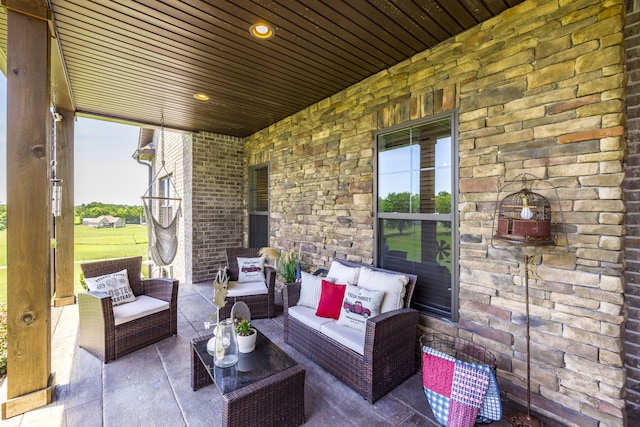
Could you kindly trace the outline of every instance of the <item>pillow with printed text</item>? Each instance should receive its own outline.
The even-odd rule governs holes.
[[[119,272],[91,278],[84,278],[85,283],[90,291],[99,292],[107,292],[110,296],[112,300],[112,305],[115,306],[136,300],[136,298],[129,284],[127,270],[125,269]]]
[[[366,322],[368,318],[376,316],[380,313],[380,309],[385,293],[382,291],[371,290],[357,286],[347,285],[341,310],[337,324],[346,326],[363,331],[366,329]]]

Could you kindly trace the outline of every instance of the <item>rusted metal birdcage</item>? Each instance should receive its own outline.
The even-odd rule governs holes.
[[[497,225],[495,237],[515,244],[539,246],[551,245],[555,243],[551,233],[551,219],[552,215],[550,203],[546,198],[539,194],[524,188],[517,192],[508,195],[498,204]]]

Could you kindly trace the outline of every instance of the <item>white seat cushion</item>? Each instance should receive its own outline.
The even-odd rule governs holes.
[[[134,320],[169,309],[170,305],[168,302],[144,295],[136,297],[134,301],[119,305],[113,307],[114,319],[114,323],[116,326]]]
[[[337,321],[332,321],[321,325],[320,332],[333,339],[343,345],[362,355],[364,354],[364,348],[365,332],[357,329],[337,324]]]
[[[316,309],[311,308],[309,307],[296,305],[288,309],[289,316],[299,321],[309,327],[318,331],[320,331],[320,328],[323,324],[334,321],[333,319],[321,317],[315,315]]]
[[[228,290],[227,297],[238,297],[243,296],[256,295],[267,294],[268,292],[265,282],[260,281],[248,282],[240,282],[228,281]]]

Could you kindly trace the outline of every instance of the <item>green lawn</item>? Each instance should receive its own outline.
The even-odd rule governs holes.
[[[395,228],[391,227],[386,228],[384,234],[386,238],[386,243],[390,249],[407,252],[407,260],[415,262],[420,262],[422,258],[421,248],[422,249],[421,242],[422,238],[421,223],[417,220],[413,227],[406,229],[401,232]],[[438,222],[436,232],[436,242],[442,249],[442,258],[438,257],[438,263],[451,269],[451,232],[450,228],[444,227],[442,223]]]
[[[74,228],[75,237],[74,248],[74,276],[76,283],[76,290],[82,290],[79,280],[80,274],[80,263],[87,261],[140,255],[146,260],[148,252],[148,240],[146,226],[136,225],[128,225],[124,228],[108,229],[97,229],[77,224]],[[6,231],[0,231],[0,303],[6,303],[7,274],[6,265]]]

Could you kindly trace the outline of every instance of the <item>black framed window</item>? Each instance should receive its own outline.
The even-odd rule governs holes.
[[[173,201],[168,199],[174,198],[174,187],[172,181],[172,176],[170,175],[164,177],[159,180],[159,195],[160,199],[159,208],[159,221],[161,225],[165,227],[169,225],[173,217]]]
[[[376,263],[381,267],[416,274],[418,278],[411,305],[424,312],[456,320],[458,308],[457,294],[458,272],[458,236],[457,197],[458,191],[457,168],[457,114],[447,114],[378,132],[376,136],[376,174],[375,185],[377,200],[375,209],[376,223]]]
[[[265,247],[269,246],[269,168],[267,163],[249,168],[249,192],[248,196],[249,202],[249,247]]]

